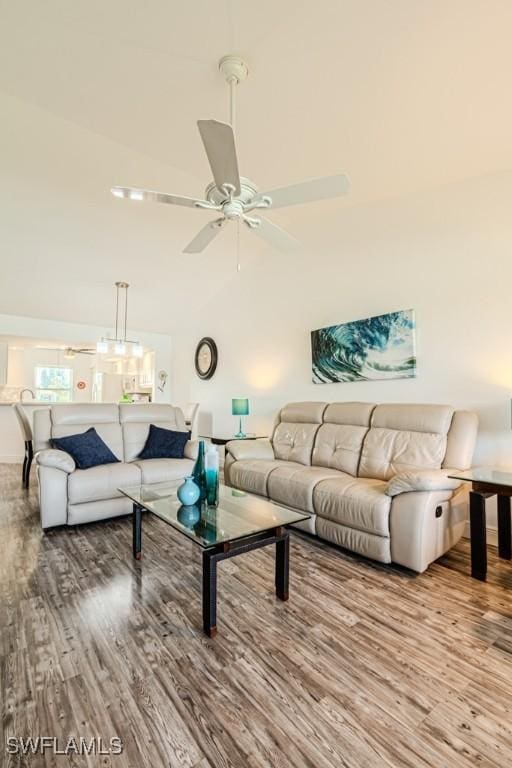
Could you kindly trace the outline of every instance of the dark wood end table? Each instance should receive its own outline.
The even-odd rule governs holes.
[[[221,436],[203,435],[199,435],[199,439],[210,440],[212,444],[216,445],[225,446],[229,442],[237,440],[249,440],[268,439],[268,435],[259,435],[251,433],[244,436],[245,437],[229,436]]]
[[[499,558],[512,560],[512,537],[511,514],[512,480],[512,472],[491,468],[480,468],[454,474],[450,478],[471,482],[470,501],[471,577],[484,581],[486,580],[487,570],[486,503],[486,499],[497,495],[498,549]]]

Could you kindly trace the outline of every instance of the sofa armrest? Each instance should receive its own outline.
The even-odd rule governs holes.
[[[426,491],[430,492],[441,491],[453,491],[460,487],[463,481],[449,478],[448,475],[456,470],[447,469],[429,469],[425,470],[413,470],[401,472],[397,474],[390,480],[386,491],[387,495],[393,497],[403,493],[418,491]]]
[[[195,440],[188,440],[185,445],[184,452],[184,458],[193,460],[197,460],[198,456],[199,445],[199,441]]]
[[[49,467],[61,470],[69,474],[73,472],[76,468],[76,464],[71,455],[64,451],[56,449],[46,449],[36,453],[36,463],[41,466]]]
[[[226,444],[226,454],[230,455],[237,461],[247,459],[261,459],[274,460],[274,452],[271,442],[267,439],[255,440],[235,440],[231,441]]]

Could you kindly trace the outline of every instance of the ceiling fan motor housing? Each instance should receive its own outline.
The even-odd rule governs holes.
[[[219,69],[225,78],[226,82],[230,83],[234,81],[238,83],[246,79],[249,72],[247,65],[239,56],[233,55],[225,55],[219,62]]]
[[[220,206],[225,217],[229,219],[235,219],[239,218],[244,214],[245,208],[251,204],[256,197],[258,191],[256,186],[253,182],[246,178],[240,176],[240,195],[236,196],[230,196],[226,190],[219,189],[213,181],[205,190],[205,199],[213,205]]]

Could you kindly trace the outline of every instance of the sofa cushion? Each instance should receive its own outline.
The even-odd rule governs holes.
[[[303,402],[296,402],[285,405],[281,410],[278,417],[279,422],[294,423],[313,423],[318,424],[322,423],[323,417],[325,410],[328,405],[326,402],[307,401]]]
[[[272,500],[297,509],[313,513],[313,491],[315,487],[321,480],[339,476],[338,470],[322,467],[312,467],[298,466],[290,463],[274,469],[269,475],[267,485],[268,495]]]
[[[178,459],[183,459],[185,446],[190,437],[190,432],[177,431],[163,428],[151,424],[149,430],[149,434],[143,449],[137,458],[142,459],[157,459],[161,458]]]
[[[441,467],[446,453],[447,437],[454,411],[450,406],[424,405],[394,404],[377,406],[373,412],[371,426],[364,440],[358,474],[362,477],[376,478],[387,480],[401,471],[419,469],[437,469]]]
[[[49,411],[51,423],[51,438],[58,438],[65,437],[79,433],[93,427],[101,438],[120,461],[124,461],[123,439],[119,417],[119,406],[112,404],[104,404],[89,403],[85,404],[62,404],[52,405]]]
[[[296,462],[305,465],[310,465],[312,453],[315,437],[319,427],[319,424],[310,424],[281,422],[275,429],[272,442],[276,459],[287,461]]]
[[[230,466],[229,475],[231,485],[238,489],[264,496],[268,496],[268,490],[267,483],[269,475],[276,469],[281,466],[292,467],[299,469],[303,469],[303,465],[291,462],[286,462],[279,460],[249,459],[235,462]]]
[[[312,465],[333,468],[355,476],[357,474],[362,445],[369,427],[329,424],[324,424],[319,428],[316,438],[312,458]]]
[[[383,563],[389,563],[392,561],[391,554],[391,538],[376,535],[347,526],[338,524],[324,518],[316,517],[315,522],[316,535],[323,539],[356,553],[361,555]]]
[[[138,485],[141,481],[141,469],[135,464],[117,463],[99,466],[84,470],[78,469],[68,476],[68,500],[70,504],[77,504],[87,502],[114,498],[122,496],[118,489],[123,486]]]
[[[52,438],[50,442],[53,448],[66,453],[70,455],[78,468],[83,470],[106,464],[117,463],[119,460],[97,433],[93,426],[84,432],[59,438]]]
[[[446,435],[451,426],[454,410],[452,406],[429,404],[411,404],[407,403],[399,404],[389,404],[377,405],[372,413],[371,426],[406,431],[411,431]]]
[[[311,458],[316,434],[321,423],[327,403],[322,402],[300,402],[289,404],[283,407],[278,415],[272,438],[274,453],[276,459],[295,462],[305,465],[311,465]]]
[[[166,429],[187,432],[183,414],[180,409],[168,404],[151,403],[153,404],[123,404],[119,406],[119,410],[124,446],[125,461],[132,461],[137,458],[143,449],[147,440],[151,424]]]
[[[376,406],[374,403],[360,402],[340,402],[328,405],[324,412],[323,419],[323,423],[353,426],[360,426],[369,427],[372,414]]]
[[[371,415],[375,405],[370,403],[346,402],[348,403],[334,403],[328,406],[324,413],[324,422],[320,427],[316,436],[312,457],[312,465],[334,468],[353,475],[357,474],[363,440],[369,428]]]
[[[150,459],[142,460],[138,459],[134,462],[140,469],[141,473],[142,483],[149,484],[164,482],[185,477],[191,474],[193,470],[195,461],[188,459]]]
[[[446,452],[442,467],[449,468],[455,467],[463,470],[471,467],[472,459],[478,431],[478,417],[476,413],[469,411],[455,411],[451,423],[447,438],[447,443]]]
[[[391,504],[391,499],[386,493],[387,483],[378,480],[362,478],[354,478],[349,475],[339,473],[339,477],[324,480],[317,484],[313,492],[313,504],[314,510],[318,516],[333,522],[373,534],[385,537],[389,537],[389,512]]]
[[[69,504],[67,511],[67,524],[70,525],[82,524],[129,514],[133,511],[133,502],[128,497],[122,496],[116,498],[77,504]]]

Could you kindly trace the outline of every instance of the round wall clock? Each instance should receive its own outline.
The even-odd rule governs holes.
[[[208,379],[212,377],[217,367],[218,357],[217,347],[213,339],[209,337],[204,337],[199,342],[196,349],[195,358],[195,366],[197,374],[201,379]]]

